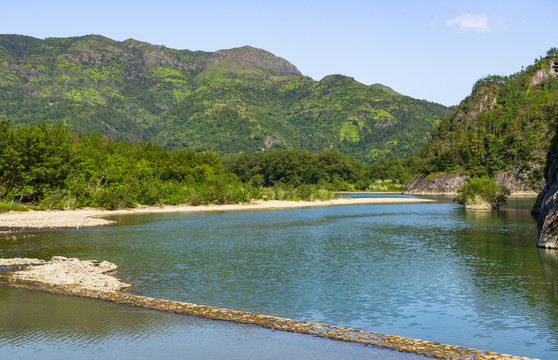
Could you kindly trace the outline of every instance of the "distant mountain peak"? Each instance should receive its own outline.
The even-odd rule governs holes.
[[[302,75],[300,71],[292,64],[288,61],[269,52],[261,49],[246,45],[239,48],[220,50],[214,53],[210,61],[211,63],[230,70],[257,69],[271,75],[281,76]]]
[[[379,83],[375,83],[375,84],[370,85],[370,87],[383,90],[393,95],[400,96],[404,96],[391,88],[385,85]]]

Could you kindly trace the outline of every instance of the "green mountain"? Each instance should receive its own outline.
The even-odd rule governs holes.
[[[426,142],[434,128],[451,111],[444,106],[404,96],[381,84],[366,86],[348,77],[333,74],[317,82],[304,76],[289,62],[266,51],[246,46],[241,48],[208,52],[171,49],[130,39],[122,42],[95,35],[72,38],[48,38],[44,40],[18,35],[0,35],[0,118],[9,118],[14,125],[29,123],[43,118],[50,122],[62,121],[79,133],[98,132],[128,141],[147,141],[172,149],[214,150],[220,153],[249,152],[274,148],[293,148],[311,151],[319,151],[332,147],[361,160],[372,161],[389,155],[406,156],[415,154]]]
[[[422,174],[433,180],[440,174],[458,174],[463,177],[482,176],[496,177],[498,181],[518,191],[538,190],[542,184],[544,165],[551,141],[558,125],[558,51],[552,48],[544,58],[536,59],[534,64],[510,76],[488,76],[476,82],[470,96],[463,100],[454,110],[451,116],[440,123],[433,135],[419,155],[425,165],[421,169]],[[413,192],[413,187],[419,188],[418,184],[411,184],[407,192]],[[513,188],[513,181],[520,187]],[[446,189],[450,192],[456,189]]]

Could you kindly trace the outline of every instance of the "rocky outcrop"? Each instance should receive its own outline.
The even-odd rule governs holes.
[[[558,249],[558,164],[558,152],[555,148],[549,155],[545,177],[546,184],[538,196],[532,210],[532,214],[538,217],[538,225],[537,223],[538,233],[537,246],[544,248],[553,248]]]
[[[545,80],[550,77],[555,78],[558,76],[558,67],[555,66],[556,62],[549,62],[548,65],[541,69],[537,71],[536,72],[533,76],[530,81],[530,85],[532,86],[536,86],[537,85]]]
[[[496,183],[503,185],[509,190],[512,195],[517,196],[536,196],[537,192],[533,190],[532,186],[529,181],[532,171],[528,173],[526,172],[520,172],[515,169],[512,171],[500,172],[495,175],[495,179]]]
[[[444,174],[429,178],[422,176],[416,176],[412,179],[403,192],[404,194],[419,195],[454,195],[457,193],[457,189],[466,182],[466,178],[458,174]]]
[[[107,261],[100,262],[95,260],[81,260],[74,258],[68,258],[60,256],[53,256],[49,262],[37,259],[0,259],[0,267],[10,267],[22,265],[36,265],[34,266],[27,266],[22,269],[8,274],[8,278],[14,280],[19,280],[36,282],[55,285],[62,285],[100,291],[118,291],[129,287],[133,285],[122,282],[116,278],[105,273],[113,272],[117,269],[116,265]]]
[[[458,174],[443,174],[433,177],[416,176],[412,179],[403,192],[404,194],[419,195],[457,195],[457,189],[467,181],[467,177],[462,176]],[[505,186],[510,192],[512,196],[535,196],[538,194],[532,188],[530,181],[533,170],[526,172],[521,172],[518,166],[510,171],[496,173],[494,180],[498,183]],[[535,163],[533,169],[537,167]]]

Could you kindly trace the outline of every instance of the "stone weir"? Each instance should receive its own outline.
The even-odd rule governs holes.
[[[96,299],[148,309],[199,317],[208,319],[255,325],[270,329],[310,335],[340,341],[358,343],[385,349],[416,354],[439,359],[521,359],[528,360],[528,358],[456,346],[421,340],[323,324],[300,321],[284,318],[194,304],[160,299],[124,293],[117,291],[110,291],[91,289],[75,285],[58,285],[36,281],[22,280],[11,275],[22,271],[21,267],[9,266],[0,271],[0,285],[6,285],[12,287],[87,298]]]

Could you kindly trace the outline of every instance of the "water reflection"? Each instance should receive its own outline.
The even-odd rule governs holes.
[[[544,276],[548,284],[550,284],[552,288],[554,296],[554,300],[558,303],[558,249],[549,249],[539,248],[538,251],[541,261]]]
[[[328,359],[390,359],[399,360],[424,358],[419,356],[372,348],[354,344],[349,344],[295,334],[268,330],[252,326],[215,321],[145,310],[88,299],[82,299],[8,288],[0,286],[0,339],[2,343],[1,359],[97,359],[101,358],[118,359],[148,359],[171,358],[206,359],[282,359],[286,358],[301,359],[313,358]]]
[[[549,358],[558,350],[556,284],[551,275],[558,270],[557,262],[535,248],[536,226],[530,214],[530,200],[515,200],[499,211],[479,212],[467,211],[448,201],[430,204],[364,205],[282,210],[195,214],[163,214],[120,218],[120,225],[105,228],[36,232],[35,237],[9,241],[0,240],[0,256],[11,256],[48,258],[54,254],[111,261],[120,265],[119,277],[135,285],[129,291],[137,294],[345,326],[526,356]]]

